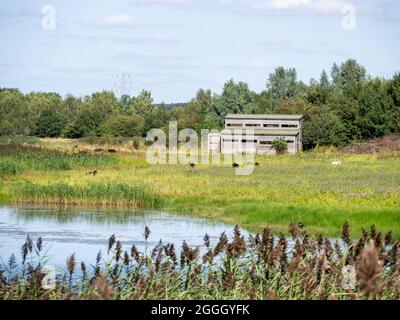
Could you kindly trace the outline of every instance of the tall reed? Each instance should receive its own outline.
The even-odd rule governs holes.
[[[18,183],[13,185],[12,192],[14,201],[45,203],[65,205],[70,204],[85,204],[121,206],[126,206],[138,208],[154,208],[159,206],[161,201],[160,197],[148,186],[144,185],[130,185],[122,183],[91,183],[87,185],[70,185],[66,183],[57,183],[45,185],[36,184],[28,182]]]
[[[4,145],[0,145],[0,174],[14,174],[19,173],[24,170],[70,170],[77,167],[91,167],[100,168],[106,166],[116,165],[119,161],[114,157],[102,155],[103,156],[86,154],[66,153],[34,146],[11,144]]]
[[[56,278],[55,287],[51,289],[44,289],[41,282],[45,274],[41,268],[43,244],[39,239],[36,243],[28,237],[22,249],[22,262],[18,263],[14,254],[0,269],[0,299],[169,299],[314,299],[327,300],[400,299],[400,280],[399,241],[387,243],[378,236],[374,227],[355,242],[339,241],[334,244],[328,239],[322,236],[316,238],[310,237],[304,229],[296,229],[292,224],[291,229],[292,239],[288,239],[282,233],[278,238],[273,235],[268,227],[262,233],[245,239],[239,228],[235,227],[232,239],[223,233],[213,247],[208,236],[204,236],[204,246],[194,248],[184,241],[180,254],[176,250],[173,244],[160,242],[152,251],[139,252],[134,244],[131,248],[122,245],[114,235],[109,239],[106,254],[99,252],[95,264],[89,268],[83,263],[79,264],[74,255],[67,258],[65,273]],[[151,232],[147,227],[143,235],[146,241]],[[354,273],[349,273],[350,278],[346,280],[348,274],[343,271],[353,269]],[[288,240],[296,244],[288,247]]]

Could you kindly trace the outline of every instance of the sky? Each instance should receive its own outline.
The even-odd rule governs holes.
[[[225,82],[231,79],[248,83],[251,89],[257,92],[264,90],[268,76],[277,66],[296,67],[299,79],[308,83],[311,78],[319,79],[322,69],[330,71],[333,63],[340,63],[352,57],[365,67],[370,75],[389,78],[400,71],[400,1],[396,0],[173,0],[73,0],[67,1],[7,0],[0,3],[0,87],[19,88],[22,92],[43,91],[82,96],[103,90],[111,90],[136,95],[143,89],[151,91],[155,102],[185,102],[191,99],[201,87],[220,93]],[[121,80],[125,73],[125,90]]]

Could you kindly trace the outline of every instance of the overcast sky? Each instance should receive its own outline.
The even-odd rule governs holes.
[[[318,78],[323,68],[329,70],[334,62],[340,63],[349,58],[356,58],[373,76],[390,77],[400,69],[400,1],[396,0],[211,0],[76,0],[64,1],[9,0],[0,2],[0,87],[16,87],[25,92],[34,91],[55,91],[64,95],[68,93],[80,96],[104,89],[114,90],[117,74],[124,72],[130,74],[132,83],[131,94],[136,94],[143,89],[151,90],[156,102],[184,102],[193,97],[199,88],[211,89],[216,92],[220,92],[224,83],[231,78],[247,82],[252,90],[263,91],[268,75],[278,66],[293,67],[297,69],[299,78],[307,82],[312,78]],[[51,8],[41,12],[44,5],[50,5],[56,10],[53,16]],[[354,8],[356,20],[351,19]]]

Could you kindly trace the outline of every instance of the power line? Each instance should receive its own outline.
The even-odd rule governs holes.
[[[123,72],[118,74],[117,74],[115,83],[114,84],[114,90],[116,97],[120,98],[125,95],[129,95],[130,96],[133,85],[131,79],[130,74],[126,73],[127,72]]]

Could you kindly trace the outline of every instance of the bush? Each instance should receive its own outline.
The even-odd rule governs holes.
[[[132,137],[141,135],[144,127],[144,121],[143,117],[139,116],[134,116],[120,115],[120,116],[108,118],[102,128],[103,132],[111,135],[115,137]]]
[[[277,138],[279,139],[274,140],[272,145],[275,149],[277,154],[283,154],[287,152],[288,147],[287,142],[286,140],[282,138]]]

